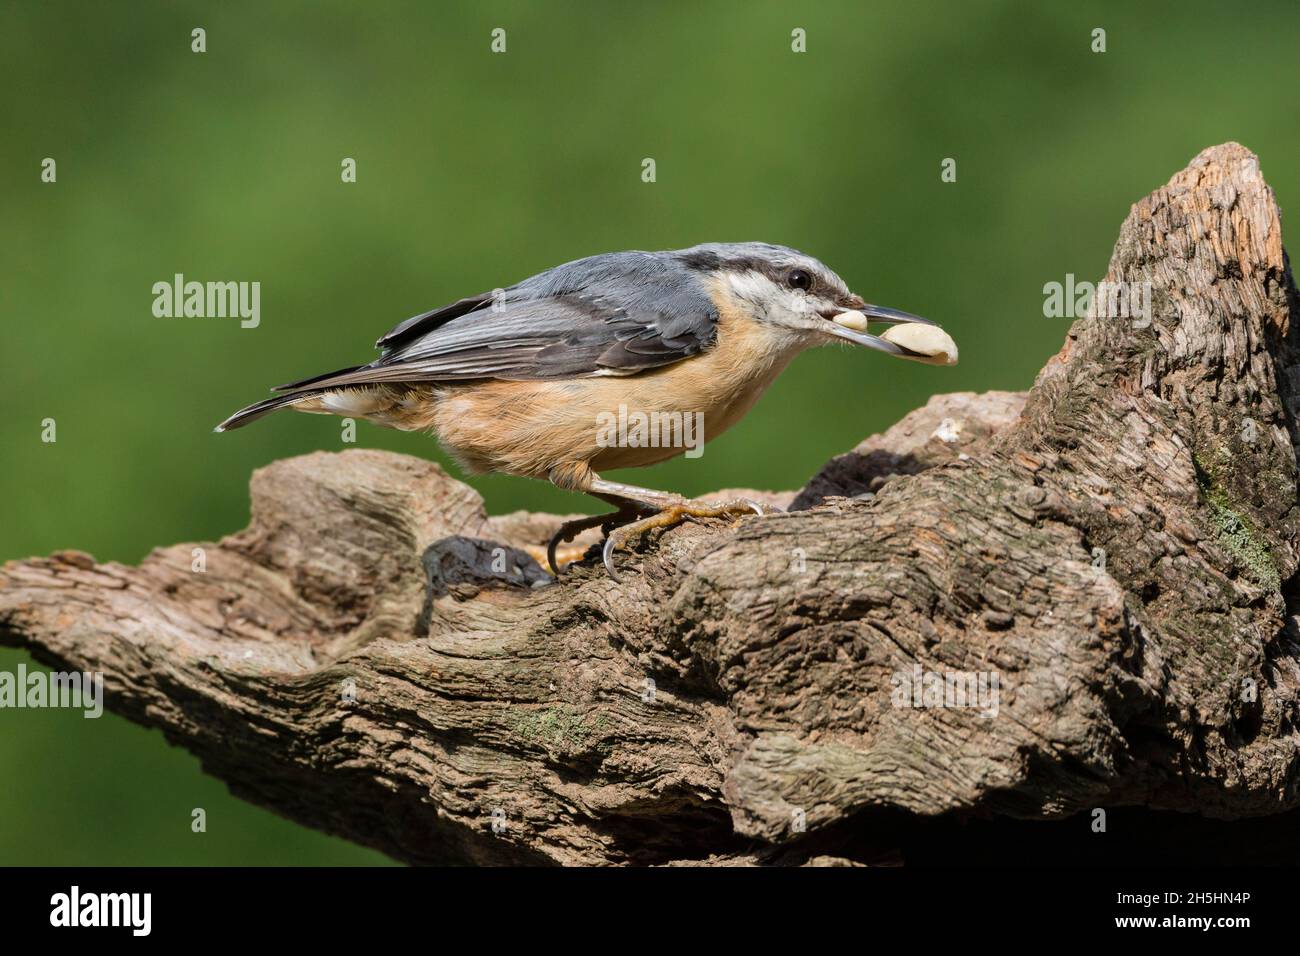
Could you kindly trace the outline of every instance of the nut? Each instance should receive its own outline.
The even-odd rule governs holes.
[[[918,354],[904,357],[929,364],[942,365],[955,365],[958,361],[958,349],[951,337],[942,328],[914,323],[903,323],[891,327],[880,335],[881,339]]]

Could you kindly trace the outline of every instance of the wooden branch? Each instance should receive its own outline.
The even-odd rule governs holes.
[[[625,584],[616,585],[592,562],[553,584],[523,549],[543,542],[559,518],[525,514],[488,518],[478,495],[429,462],[366,450],[282,460],[253,474],[251,526],[221,542],[157,549],[136,569],[67,552],[0,568],[0,639],[57,668],[105,672],[109,708],[162,731],[244,798],[412,863],[826,862],[825,855],[854,857],[873,809],[1059,816],[1098,806],[1141,804],[1231,818],[1281,812],[1299,804],[1300,646],[1297,642],[1296,293],[1282,246],[1278,210],[1252,153],[1233,143],[1210,149],[1130,212],[1105,280],[1150,287],[1153,319],[1081,318],[1028,394],[943,395],[820,471],[783,515],[682,526],[623,559]],[[962,707],[898,706],[900,679],[919,670],[998,676],[997,716]]]

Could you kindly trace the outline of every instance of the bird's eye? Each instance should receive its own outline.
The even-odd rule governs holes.
[[[813,285],[813,277],[808,271],[796,268],[790,271],[787,277],[787,281],[790,287],[804,291],[811,289]]]

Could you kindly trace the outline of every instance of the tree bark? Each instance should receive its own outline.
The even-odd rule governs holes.
[[[219,542],[161,548],[133,568],[68,551],[0,568],[0,642],[26,648],[55,669],[105,672],[108,708],[163,732],[245,799],[412,863],[836,863],[883,808],[923,815],[959,812],[1042,818],[1131,804],[1233,818],[1284,812],[1299,805],[1300,646],[1297,642],[1297,300],[1274,199],[1251,152],[1229,143],[1206,151],[1129,213],[1105,279],[1151,290],[1152,321],[1107,316],[1102,302],[1074,325],[1029,392],[943,395],[822,469],[779,515],[682,525],[621,558],[624,582],[616,585],[590,560],[553,583],[524,549],[543,543],[560,518],[526,513],[488,518],[479,495],[425,460],[362,450],[285,459],[253,474],[250,527]],[[918,673],[996,675],[996,711],[902,699],[899,686]]]

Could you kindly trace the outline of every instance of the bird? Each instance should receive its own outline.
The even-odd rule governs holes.
[[[358,418],[391,428],[432,433],[455,460],[471,475],[492,472],[549,481],[563,490],[586,493],[616,508],[613,512],[566,521],[549,540],[545,556],[554,576],[562,571],[556,549],[589,528],[602,527],[601,559],[609,577],[619,581],[614,554],[651,529],[666,528],[688,519],[763,514],[770,508],[747,498],[711,503],[608,479],[605,471],[656,464],[686,452],[683,441],[609,440],[611,417],[621,412],[701,424],[702,440],[715,438],[741,419],[796,355],[810,347],[845,342],[928,364],[956,364],[957,347],[935,322],[900,310],[869,304],[821,261],[787,246],[759,242],[705,243],[678,250],[612,252],[569,261],[511,285],[460,299],[402,321],[376,340],[380,355],[373,361],[277,386],[273,397],[240,409],[214,428],[219,433],[239,428],[281,408]],[[892,326],[879,337],[865,331],[872,320]]]

